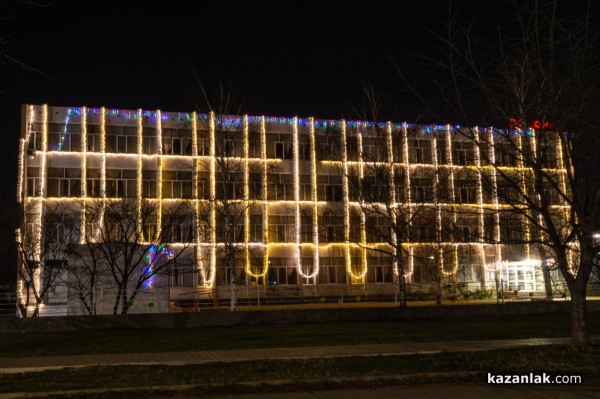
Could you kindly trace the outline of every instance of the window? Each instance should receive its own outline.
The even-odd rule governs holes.
[[[81,168],[48,168],[47,175],[47,197],[79,197],[81,194]]]
[[[106,169],[106,196],[109,198],[132,198],[136,197],[137,185],[136,170],[126,169]]]
[[[198,283],[197,284],[198,275],[197,277],[196,262],[192,259],[185,259],[179,258],[173,261],[170,272],[170,283],[171,287],[196,287]]]
[[[431,164],[432,160],[431,147],[431,141],[427,139],[414,139],[410,141],[410,147],[409,147],[411,151],[409,155],[409,162],[413,163],[422,164]]]
[[[457,141],[452,142],[453,150],[453,164],[458,165],[467,165],[473,161],[473,150],[472,143]]]
[[[162,192],[162,198],[177,198],[192,199],[192,173],[189,171],[163,171]],[[152,186],[149,179],[148,185],[148,189],[152,191]]]

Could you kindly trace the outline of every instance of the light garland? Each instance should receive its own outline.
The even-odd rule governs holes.
[[[244,166],[244,217],[245,235],[244,242],[235,245],[245,245],[247,275],[260,277],[267,275],[269,248],[280,246],[295,248],[296,266],[300,276],[307,279],[317,277],[319,270],[319,251],[332,247],[343,246],[347,273],[354,279],[365,278],[367,271],[367,245],[390,245],[385,243],[367,243],[365,206],[361,188],[361,200],[355,203],[349,199],[348,172],[350,167],[357,166],[360,180],[364,179],[365,165],[386,165],[390,170],[390,206],[406,208],[410,217],[416,207],[411,198],[411,175],[429,170],[433,171],[435,191],[440,183],[439,170],[448,170],[451,202],[441,205],[436,197],[432,204],[418,204],[425,206],[434,206],[436,210],[436,235],[440,250],[438,257],[443,271],[442,246],[452,247],[454,256],[453,270],[444,275],[454,275],[458,268],[458,249],[463,246],[477,248],[485,265],[485,246],[481,235],[478,243],[441,242],[442,216],[443,209],[478,209],[478,230],[483,234],[485,226],[484,212],[494,209],[494,247],[497,258],[501,259],[499,210],[511,207],[499,203],[497,193],[493,193],[492,204],[484,204],[482,174],[484,169],[490,171],[493,186],[497,189],[496,166],[481,165],[481,149],[479,145],[479,129],[475,128],[476,144],[474,166],[468,167],[477,170],[477,204],[455,204],[454,171],[466,168],[452,163],[452,139],[449,125],[445,126],[448,165],[440,165],[437,159],[437,138],[442,129],[433,126],[427,129],[432,145],[433,164],[410,164],[408,154],[408,125],[356,123],[349,121],[317,121],[313,119],[256,117],[246,116],[231,118],[232,123],[244,124],[244,157],[227,157],[240,160]],[[81,201],[81,238],[86,235],[85,206],[92,198],[88,198],[87,185],[87,163],[101,156],[101,195],[103,201],[116,199],[106,199],[106,158],[137,158],[137,178],[138,216],[143,196],[143,161],[157,160],[157,198],[148,200],[159,205],[157,238],[161,228],[162,202],[179,202],[183,199],[162,199],[162,158],[177,160],[190,160],[190,155],[162,155],[162,121],[170,118],[159,111],[151,113],[138,109],[135,115],[125,112],[119,113],[104,109],[68,108],[59,150],[51,151],[48,147],[49,110],[45,104],[42,115],[42,147],[40,153],[39,191],[36,199],[40,208],[39,221],[46,201],[66,202]],[[196,248],[211,247],[210,277],[202,270],[203,284],[213,287],[216,274],[216,249],[220,244],[216,242],[216,146],[215,115],[179,114],[178,118],[192,121],[193,198],[196,220]],[[328,201],[318,201],[317,169],[315,128],[340,127],[342,131],[342,161],[323,161],[322,164],[340,165],[344,175],[342,180],[344,217],[344,242],[320,245],[318,235],[318,206],[328,206]],[[268,201],[268,165],[283,160],[267,158],[266,122],[290,124],[293,131],[293,150],[294,200]],[[81,161],[81,197],[46,198],[48,153],[66,160],[77,153]],[[106,153],[106,115],[136,119],[138,130],[138,143],[137,154]],[[249,164],[261,162],[262,167],[263,243],[250,242],[250,195]],[[268,243],[268,207],[281,205],[294,206],[296,236],[293,243]],[[362,155],[363,138],[360,127],[377,126],[386,128],[388,162],[367,162]],[[311,201],[300,201],[299,126],[308,126],[310,130],[311,172]],[[157,130],[157,154],[143,154],[143,117],[156,118]],[[202,201],[212,204],[211,215],[212,232],[210,243],[199,243],[199,206]],[[81,151],[62,151],[66,146],[67,124],[74,122],[73,115],[81,115],[82,145]],[[100,152],[87,152],[88,115],[100,115]],[[197,119],[207,120],[210,128],[211,152],[208,156],[198,156]],[[249,158],[249,123],[253,120],[261,120],[261,158]],[[20,139],[17,201],[24,201],[24,184],[26,173],[26,151],[29,139]],[[201,163],[205,159],[210,163],[211,196],[209,200],[200,200],[198,186]],[[312,244],[301,242],[301,210],[304,205],[313,207]],[[347,160],[347,126],[358,128],[357,139],[360,158],[356,161]],[[406,199],[404,204],[396,204],[395,166],[404,167]],[[360,243],[350,243],[350,208],[360,208]],[[394,126],[401,126],[404,145],[401,164],[394,159],[392,134]],[[260,274],[253,274],[249,247],[264,248],[263,269]],[[414,249],[432,243],[412,242],[410,238],[405,245],[409,255],[405,276],[409,276],[414,271]],[[301,246],[309,246],[313,252],[313,272],[307,275],[302,269]],[[556,168],[543,168],[548,172],[561,173],[560,188],[566,192],[562,144],[558,146],[559,162]],[[353,272],[351,248],[361,250],[362,271],[358,274]],[[499,170],[516,171],[522,174],[531,173],[532,169],[524,166],[523,159],[516,167],[498,166]],[[29,105],[27,138],[32,135],[35,108]],[[491,147],[489,156],[494,165],[494,131],[489,131]],[[562,204],[549,207],[568,211],[569,207],[563,199]],[[397,247],[395,231],[391,231],[392,247]],[[536,137],[533,131],[530,140],[535,151]],[[456,222],[456,211],[451,218]],[[533,234],[528,225],[528,235]],[[196,261],[201,253],[197,250]]]
[[[446,124],[446,164],[453,165],[452,149],[451,126]],[[455,192],[454,172],[454,168],[451,167],[449,177],[449,195],[451,203],[456,203]],[[450,276],[454,275],[457,271],[459,266],[458,255],[458,250],[456,245],[455,245],[452,253],[453,257],[453,264],[451,272],[444,272],[444,276]],[[454,226],[457,222],[457,217],[456,212],[452,212],[452,222]]]
[[[500,227],[499,202],[497,180],[496,172],[495,168],[492,168],[491,173],[492,192],[494,209],[494,245],[495,263],[497,264],[501,262],[502,258],[502,248],[500,244],[501,237],[500,234]],[[493,130],[490,130],[488,139],[490,144],[489,153],[490,162],[492,165],[496,165],[495,150]]]
[[[312,232],[313,234],[313,277],[318,275],[320,266],[319,245],[319,239],[318,218],[317,171],[316,148],[315,123],[313,118],[310,118],[310,140],[311,162],[311,182],[312,186],[311,191],[311,197],[313,204]]]
[[[527,188],[525,176],[524,158],[522,136],[522,130],[517,129],[518,133],[516,137],[517,153],[518,151],[517,161],[518,167],[522,169],[519,171],[521,196],[525,195]],[[525,258],[528,259],[530,258],[530,244],[528,243],[531,238],[530,225],[526,217],[523,215],[524,233],[523,231],[525,244]]]
[[[408,127],[407,123],[403,123],[402,128],[403,154],[403,164],[405,175],[405,198],[408,205],[408,226],[411,225],[410,221],[412,218],[412,209],[411,184],[411,169],[409,159],[409,154],[408,149],[409,145],[408,138]],[[412,246],[410,243],[410,237],[408,237],[409,244],[408,247],[408,269],[413,271],[413,253]],[[405,278],[409,273],[405,269],[403,272]],[[399,276],[399,272],[396,268],[396,275]],[[406,219],[401,222],[406,224]]]
[[[299,154],[298,131],[298,122],[296,116],[293,121],[292,128],[293,133],[292,135],[293,161],[294,191],[295,230],[296,256],[296,267],[298,274],[304,277],[304,274],[302,269],[301,246],[300,248],[301,240],[301,220],[299,199],[300,201],[299,193],[300,189],[299,178]]]
[[[216,182],[215,177],[216,171],[215,158],[216,154],[215,145],[216,147],[215,128],[215,120],[214,113],[211,111],[209,120],[210,152],[210,216],[209,214],[210,222],[211,238],[210,269],[208,280],[205,277],[205,286],[212,288],[216,277],[216,253],[217,249],[216,242]]]
[[[395,181],[395,169],[393,152],[393,148],[392,125],[389,121],[386,126],[387,146],[388,170],[390,182],[390,189],[389,193],[390,201],[388,205],[392,208],[391,215],[391,227],[390,235],[392,247],[392,255],[393,257],[392,264],[393,269],[397,275],[398,273],[397,248],[398,244],[396,231],[397,229],[397,207]],[[361,229],[365,230],[364,212],[361,218]],[[362,140],[360,140],[360,144],[359,155],[362,161]],[[361,166],[361,183],[362,181],[362,164]],[[363,232],[361,232],[361,242],[363,239]],[[364,254],[365,262],[366,264],[366,254]]]
[[[170,250],[165,246],[161,245],[157,247],[155,244],[150,244],[145,256],[146,260],[146,264],[143,271],[144,275],[149,276],[144,283],[144,287],[147,289],[153,289],[155,280],[156,273],[153,266],[157,256],[162,254],[166,255],[169,261],[173,260],[175,256],[175,252]]]
[[[478,242],[483,243],[484,227],[484,217],[483,194],[483,186],[481,168],[480,138],[479,128],[475,126],[474,131],[474,156],[475,166],[477,170],[476,191],[476,200],[479,205],[478,218]],[[485,243],[479,247],[480,261],[481,266],[486,264]],[[482,284],[485,284],[485,277],[484,273],[481,273]]]
[[[436,212],[436,232],[437,254],[436,264],[439,276],[437,278],[441,280],[442,276],[444,276],[444,267],[443,248],[441,244],[442,236],[442,208],[439,203],[439,198],[438,198],[440,189],[438,161],[437,158],[437,136],[432,136],[431,144],[432,162],[434,166],[433,193],[434,191],[434,205]]]
[[[68,124],[69,124],[71,114],[73,110],[69,108],[67,110],[67,114],[65,118],[64,126],[63,131],[59,139],[59,142],[57,147],[57,151],[62,151],[67,135]],[[82,108],[85,110],[85,107]]]
[[[155,237],[155,241],[158,241],[162,233],[162,179],[163,166],[162,153],[162,115],[160,109],[157,112],[156,126],[157,132],[157,141],[156,145],[157,153],[157,162],[156,171],[157,187],[156,191],[157,205],[158,208],[156,217],[157,219],[157,223]]]
[[[204,275],[203,270],[203,263],[201,258],[200,245],[200,234],[201,230],[200,217],[200,211],[199,206],[200,206],[198,185],[199,183],[199,175],[200,171],[199,169],[198,148],[197,125],[197,116],[196,112],[193,112],[191,117],[192,127],[192,154],[193,160],[192,183],[192,191],[194,211],[194,255],[196,263],[198,266],[202,280]],[[200,283],[203,284],[204,280]]]
[[[81,137],[81,168],[80,193],[83,198],[87,198],[87,187],[86,182],[87,178],[86,173],[87,175],[87,119],[86,108],[82,107],[81,126],[82,130]],[[80,238],[80,242],[81,244],[85,243],[86,237],[86,211],[85,202],[81,203]]]
[[[136,185],[137,207],[137,231],[138,241],[144,241],[143,230],[142,207],[142,177],[143,165],[141,156],[142,152],[143,129],[142,120],[142,109],[138,109],[137,128],[137,174]],[[160,116],[157,120],[158,125],[160,125]],[[153,238],[148,237],[149,242]],[[160,111],[158,111],[159,117],[160,115]]]
[[[267,153],[266,130],[266,126],[265,117],[260,118],[261,144],[262,176],[262,190],[263,210],[262,208],[263,216],[263,242],[265,245],[263,255],[263,270],[266,275],[269,265],[269,244],[268,229],[269,225],[268,208],[268,172]]]

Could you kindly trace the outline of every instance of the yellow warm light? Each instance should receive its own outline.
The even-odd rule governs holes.
[[[263,272],[267,272],[269,264],[269,257],[268,246],[269,242],[268,237],[268,228],[269,224],[268,215],[268,173],[267,152],[266,129],[266,123],[265,118],[263,115],[260,120],[261,140],[261,160],[263,161],[262,166],[262,184],[263,216],[263,242],[265,243],[265,247],[263,257]]]
[[[317,170],[316,151],[316,142],[314,118],[310,117],[310,140],[311,162],[311,182],[312,186],[311,193],[311,197],[313,204],[313,223],[312,227],[314,252],[313,253],[313,265],[314,269],[313,272],[315,276],[318,275],[320,266],[319,249],[319,243],[318,214]]]
[[[82,107],[81,118],[81,126],[82,130],[81,139],[81,170],[80,191],[83,198],[87,197],[87,187],[86,183],[87,165],[87,118],[86,107]],[[85,241],[86,233],[86,210],[85,203],[82,203],[81,207],[80,226],[80,242],[82,245]]]
[[[141,156],[142,152],[143,128],[142,124],[143,120],[142,109],[138,109],[137,122],[137,174],[136,185],[137,207],[137,230],[138,240],[142,241],[144,240],[143,231],[142,208],[142,160]],[[160,109],[158,112],[157,122],[160,126]],[[148,241],[153,238],[148,237]],[[159,230],[158,225],[156,230]],[[158,213],[160,214],[160,209]]]
[[[492,191],[494,215],[494,242],[495,240],[494,249],[495,259],[498,263],[502,258],[502,247],[496,243],[500,242],[500,216],[498,211],[499,209],[499,202],[497,190],[497,179],[496,170],[492,168],[490,177],[491,179],[492,187],[493,187]],[[492,165],[496,164],[494,140],[493,130],[491,127],[488,133],[488,142],[490,143],[489,152],[489,158]]]
[[[204,278],[204,286],[213,287],[216,275],[216,253],[217,249],[216,244],[216,182],[215,178],[216,168],[215,129],[215,117],[213,112],[211,110],[209,119],[210,153],[210,197],[211,205],[209,219],[210,217],[211,242],[212,244],[211,249],[210,270],[208,279]]]

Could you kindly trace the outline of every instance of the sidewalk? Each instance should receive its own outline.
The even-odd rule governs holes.
[[[80,355],[68,356],[52,356],[5,358],[0,358],[0,373],[10,373],[31,372],[70,367],[84,367],[102,365],[106,366],[127,365],[176,365],[247,361],[248,360],[299,359],[368,356],[380,356],[426,354],[445,352],[458,352],[506,349],[548,345],[568,345],[571,338],[532,338],[530,339],[520,339],[469,341],[415,342],[388,344],[369,344],[311,347],[244,349],[208,351],[138,353]]]

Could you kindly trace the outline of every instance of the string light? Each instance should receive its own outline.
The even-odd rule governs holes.
[[[477,171],[476,190],[476,200],[479,205],[478,218],[478,235],[477,240],[481,243],[483,243],[484,226],[483,185],[482,181],[481,164],[480,141],[479,127],[474,127],[474,160]],[[485,245],[479,245],[480,265],[486,265]],[[484,283],[485,276],[483,272],[481,275],[482,283]]]
[[[137,168],[136,185],[137,207],[137,231],[138,241],[144,241],[143,230],[142,207],[142,173],[143,167],[141,155],[142,153],[143,129],[142,120],[142,109],[138,109],[137,128]],[[160,126],[160,111],[158,111],[157,125]],[[152,238],[148,236],[148,240],[152,240]],[[160,214],[160,204],[158,213]],[[158,131],[161,128],[157,128]]]
[[[411,169],[409,159],[409,154],[408,150],[409,146],[408,137],[408,127],[407,123],[403,123],[402,128],[403,152],[403,163],[405,178],[405,194],[406,202],[408,205],[408,227],[411,227],[412,213],[411,181]],[[408,255],[408,261],[409,265],[408,269],[412,271],[413,259],[413,248],[410,242],[410,237],[409,236]],[[407,277],[407,272],[408,271],[404,270],[404,276]],[[399,273],[396,267],[396,274],[398,277]],[[403,220],[402,223],[406,223]]]
[[[436,258],[438,272],[439,274],[438,278],[441,279],[445,272],[444,265],[443,248],[441,244],[442,236],[442,207],[440,206],[438,197],[440,189],[438,160],[437,147],[437,135],[431,138],[431,147],[432,161],[434,168],[433,191],[435,193],[434,198],[434,207],[436,211],[436,230],[437,252],[437,260]]]
[[[193,184],[192,191],[194,210],[194,254],[196,262],[200,269],[201,283],[204,286],[204,277],[203,264],[200,251],[200,232],[201,228],[200,221],[200,211],[199,206],[200,206],[198,185],[199,183],[198,179],[200,171],[199,168],[198,149],[197,124],[197,115],[194,111],[191,116],[192,128],[192,153],[193,161],[192,184]]]
[[[263,210],[262,208],[263,216],[263,241],[265,245],[263,256],[263,271],[266,275],[269,265],[269,244],[268,229],[269,225],[268,208],[268,174],[267,151],[266,128],[266,124],[265,117],[260,118],[261,144],[262,175],[262,190]]]
[[[446,163],[453,166],[452,147],[451,126],[446,124]],[[455,192],[454,171],[451,167],[449,177],[449,195],[451,203],[456,203]],[[445,272],[445,276],[454,275],[457,271],[459,266],[458,257],[458,247],[454,244],[452,253],[453,261],[453,265],[452,269],[450,273]],[[456,212],[452,212],[452,222],[455,226],[457,222],[457,216]]]
[[[522,139],[522,131],[519,129],[517,129],[518,133],[516,137],[517,153],[517,162],[519,169],[520,167],[519,174],[521,196],[525,195],[527,189],[525,176],[523,144]],[[524,233],[525,249],[525,258],[528,259],[530,258],[530,246],[528,242],[531,238],[530,229],[530,225],[526,217],[523,216]]]
[[[313,234],[313,276],[310,278],[317,276],[319,272],[320,263],[319,250],[319,239],[318,218],[317,171],[316,148],[315,126],[314,119],[310,117],[310,140],[311,162],[311,184],[312,186],[311,191],[313,206],[312,230]]]
[[[390,206],[394,209],[406,209],[410,221],[416,205],[411,198],[411,175],[432,170],[434,190],[438,191],[440,170],[448,171],[449,179],[450,203],[440,203],[436,197],[432,204],[419,204],[419,206],[433,206],[436,210],[436,235],[440,250],[438,260],[445,275],[454,275],[458,268],[458,249],[463,246],[477,248],[485,266],[485,245],[481,235],[477,243],[441,242],[443,208],[451,210],[453,223],[457,220],[455,209],[476,209],[478,213],[478,227],[481,234],[485,231],[484,214],[487,210],[494,210],[494,247],[497,259],[501,259],[499,209],[510,209],[509,205],[499,204],[497,192],[492,192],[492,204],[484,204],[482,175],[483,171],[489,171],[493,187],[497,187],[496,170],[516,171],[523,176],[533,169],[525,167],[522,157],[517,167],[495,166],[494,149],[494,130],[489,130],[491,165],[481,165],[480,132],[475,128],[475,162],[471,169],[478,171],[476,204],[456,204],[454,183],[456,170],[464,170],[465,166],[453,164],[451,125],[419,127],[415,125],[346,121],[325,121],[295,118],[255,117],[245,115],[241,117],[227,117],[218,119],[219,123],[228,122],[244,128],[244,157],[227,157],[244,163],[244,219],[245,233],[244,242],[234,244],[246,246],[246,274],[252,277],[266,276],[268,270],[269,248],[281,246],[295,248],[297,272],[303,278],[315,278],[319,272],[319,250],[343,246],[347,273],[354,279],[363,279],[367,274],[366,223],[365,205],[361,185],[360,202],[349,201],[348,169],[357,166],[360,180],[364,180],[364,167],[370,165],[387,165],[390,179]],[[162,199],[162,172],[163,158],[170,160],[193,160],[193,199],[195,216],[197,248],[210,248],[210,276],[201,267],[202,285],[213,287],[216,274],[216,249],[223,245],[216,242],[216,136],[214,114],[165,114],[140,110],[136,112],[89,108],[68,108],[63,131],[56,152],[48,149],[49,108],[44,104],[42,111],[42,147],[40,153],[39,191],[37,196],[39,221],[46,201],[82,201],[81,216],[82,238],[85,234],[85,204],[89,201],[86,182],[88,156],[91,162],[101,156],[101,196],[103,201],[116,199],[106,199],[106,157],[122,159],[137,157],[137,179],[138,215],[140,219],[143,194],[143,160],[157,160],[157,198],[147,200],[158,204],[156,241],[160,233],[163,201],[175,203],[180,199]],[[318,205],[327,206],[328,201],[318,201],[316,144],[315,130],[339,126],[342,134],[342,161],[320,161],[324,165],[340,165],[343,171],[342,182],[344,217],[344,242],[321,245],[318,236]],[[268,201],[268,165],[283,161],[267,158],[266,123],[288,124],[293,132],[293,156],[294,201]],[[77,153],[81,159],[81,198],[45,198],[48,153],[62,157]],[[136,119],[138,139],[137,154],[106,153],[106,116]],[[192,121],[192,157],[162,154],[162,120],[174,119]],[[250,188],[249,173],[250,163],[261,163],[262,172],[263,243],[250,243]],[[269,206],[287,205],[294,207],[296,237],[293,243],[268,243]],[[368,162],[363,157],[362,128],[375,126],[386,129],[388,161],[384,162]],[[311,169],[311,201],[300,200],[299,126],[308,126],[310,133]],[[430,134],[433,161],[430,165],[409,163],[408,126],[420,129],[421,134]],[[27,120],[28,126],[26,139],[21,139],[19,149],[18,201],[23,202],[26,167],[25,154],[33,128],[34,108],[30,106]],[[143,118],[155,118],[157,129],[157,154],[143,154]],[[87,151],[87,115],[100,115],[100,152]],[[69,123],[73,123],[73,115],[81,115],[82,151],[65,151]],[[203,201],[211,204],[210,219],[212,233],[208,243],[200,243],[199,205]],[[250,121],[261,121],[261,158],[249,158],[249,125]],[[209,121],[210,155],[198,155],[197,120]],[[312,206],[312,243],[301,243],[301,206]],[[207,160],[210,167],[210,199],[200,200],[198,186],[202,160]],[[347,127],[356,128],[359,158],[356,162],[347,160]],[[350,243],[350,209],[360,210],[360,243]],[[396,204],[395,165],[404,169],[405,204]],[[562,145],[558,137],[559,162],[556,168],[544,168],[549,173],[561,173],[560,188],[566,193],[566,186]],[[263,248],[263,267],[260,274],[252,273],[250,247]],[[414,249],[431,243],[413,242],[409,239],[405,245],[409,255],[405,276],[410,276],[414,269]],[[303,246],[313,251],[313,271],[308,275],[302,269],[301,250]],[[394,128],[400,133],[404,143],[401,163],[394,161],[393,146]],[[446,131],[446,163],[440,165],[437,159],[437,136]],[[444,271],[442,246],[453,249],[453,266],[450,272]],[[353,271],[351,250],[360,250],[362,270],[358,274]],[[398,245],[396,234],[392,229],[390,249],[394,254]],[[549,206],[568,213],[569,207],[563,199],[562,204]],[[529,132],[532,147],[535,152],[536,140],[535,132]],[[201,264],[200,253],[197,249],[196,260]],[[397,263],[394,259],[394,270],[398,273]],[[371,245],[389,245],[385,243],[371,243]],[[526,234],[532,235],[528,225]],[[520,131],[517,140],[522,140]],[[142,229],[141,218],[138,228]],[[522,152],[522,141],[519,145]]]
[[[358,128],[356,132],[357,142],[357,146],[359,161],[359,193],[360,205],[359,207],[360,223],[359,229],[360,233],[360,247],[362,271],[364,274],[352,277],[356,277],[363,278],[367,270],[367,251],[366,246],[367,242],[366,229],[366,219],[365,208],[366,204],[364,200],[363,186],[364,172],[363,156],[362,133]]]
[[[492,198],[494,209],[494,243],[495,263],[498,264],[502,259],[502,248],[499,243],[501,238],[500,233],[500,225],[499,202],[497,180],[496,170],[492,167],[491,172]],[[496,165],[495,148],[493,130],[489,130],[488,139],[490,144],[489,151],[489,157],[491,165]]]
[[[82,131],[81,136],[81,168],[80,191],[83,198],[87,197],[86,183],[87,167],[87,121],[86,106],[81,109],[83,110],[81,118],[81,127]],[[86,212],[85,201],[81,205],[80,228],[80,243],[83,244],[86,238]]]
[[[216,169],[215,160],[216,162],[215,139],[215,120],[214,113],[211,111],[209,120],[210,152],[210,216],[209,214],[210,222],[211,239],[210,268],[210,272],[208,279],[205,278],[205,286],[212,287],[214,283],[216,275],[216,253],[217,249],[216,234],[216,183],[215,179]]]
[[[396,232],[397,228],[397,209],[395,181],[395,171],[393,151],[393,147],[392,126],[391,122],[388,122],[386,127],[387,149],[389,184],[389,194],[391,211],[390,214],[391,218],[390,235],[392,247],[392,251],[393,261],[392,259],[393,270],[398,274],[397,248],[398,244]],[[364,230],[366,221],[363,221],[364,217],[363,213],[361,220],[361,229]],[[362,161],[362,140],[360,140],[361,143],[359,152]],[[361,166],[361,182],[362,180],[362,164]],[[361,241],[363,234],[361,230]],[[366,260],[366,254],[364,256]]]
[[[71,114],[74,111],[68,107],[67,111],[64,124],[63,131],[59,139],[59,142],[57,147],[57,151],[62,151],[63,146],[64,146],[67,135],[68,126]]]

